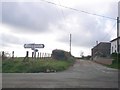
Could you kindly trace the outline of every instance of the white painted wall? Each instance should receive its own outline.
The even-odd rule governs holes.
[[[117,53],[117,40],[116,40],[112,42],[111,43],[111,54],[115,52],[116,51]],[[118,16],[120,20],[120,0],[118,3]],[[119,37],[120,35],[120,22],[119,24]],[[120,44],[120,38],[119,40],[119,46]]]
[[[111,43],[111,54],[116,52],[117,54],[117,40],[116,40],[112,42]],[[119,40],[119,46],[120,44],[120,38]]]
[[[115,52],[117,52],[117,40],[116,40],[112,42],[111,43],[111,54]]]

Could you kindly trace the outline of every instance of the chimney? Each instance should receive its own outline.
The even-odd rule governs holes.
[[[96,45],[98,45],[98,41],[96,41]]]

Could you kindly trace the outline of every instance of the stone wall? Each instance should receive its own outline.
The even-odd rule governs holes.
[[[96,57],[92,60],[94,61],[101,64],[108,65],[112,64],[113,59],[109,58],[106,58]]]

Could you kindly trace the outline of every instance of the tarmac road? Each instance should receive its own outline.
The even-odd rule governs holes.
[[[108,68],[99,64],[95,63],[91,61],[85,60],[77,60],[73,67],[71,67],[67,70],[62,72],[54,73],[3,73],[2,76],[2,87],[5,88],[118,88],[118,70],[114,69]]]

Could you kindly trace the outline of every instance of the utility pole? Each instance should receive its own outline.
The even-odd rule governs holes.
[[[117,17],[117,66],[118,68],[119,58],[119,17]]]
[[[71,53],[71,33],[70,35],[70,55]]]
[[[117,53],[119,53],[119,32],[120,34],[119,29],[119,17],[117,17]]]

